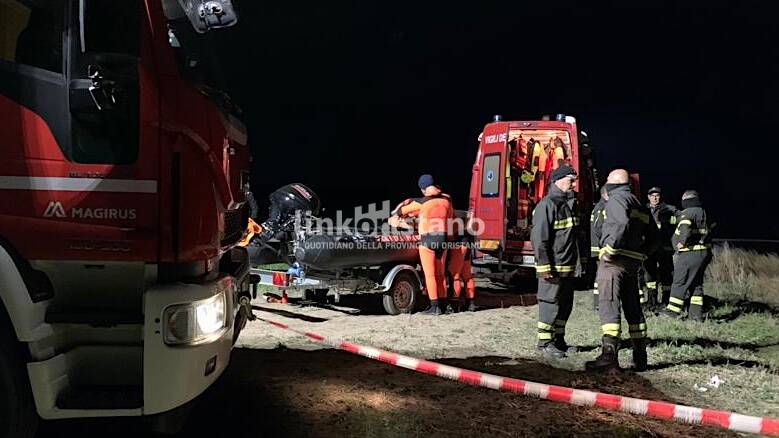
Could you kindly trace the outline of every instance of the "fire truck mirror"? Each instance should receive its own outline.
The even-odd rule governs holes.
[[[132,55],[117,53],[82,54],[86,65],[85,79],[75,79],[70,81],[70,109],[74,112],[85,112],[109,110],[120,104],[126,98],[124,90],[134,88],[137,80],[137,70],[138,58]]]
[[[188,18],[195,30],[199,33],[204,33],[211,29],[234,26],[238,20],[238,13],[231,0],[177,0],[184,13]]]

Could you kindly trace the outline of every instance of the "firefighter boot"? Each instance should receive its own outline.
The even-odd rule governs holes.
[[[667,306],[669,302],[671,293],[671,287],[669,286],[663,286],[662,285],[660,294],[661,296],[660,302],[657,306],[661,308]]]
[[[646,339],[633,339],[632,341],[633,347],[632,355],[633,361],[633,371],[642,372],[647,370],[647,362]]]
[[[651,311],[653,306],[654,301],[652,296],[654,291],[656,290],[645,287],[645,288],[641,289],[640,301],[642,310],[645,312]]]
[[[602,353],[593,361],[589,361],[585,363],[585,369],[588,371],[593,371],[600,372],[620,369],[617,355],[620,339],[616,337],[607,336],[603,336],[602,341]]]
[[[466,299],[463,305],[462,310],[464,312],[475,312],[477,308],[476,307],[473,299]]]
[[[572,354],[578,352],[577,347],[569,346],[565,340],[563,335],[556,334],[554,337],[553,342],[556,348],[561,351],[565,352],[567,354]]]
[[[647,289],[647,303],[645,303],[644,311],[653,312],[657,309],[658,304],[657,301],[657,289]]]
[[[422,312],[420,314],[437,316],[442,314],[442,312],[439,306],[439,300],[431,300],[430,303],[430,307],[426,310]]]
[[[445,314],[449,314],[458,313],[461,311],[460,304],[460,300],[458,299],[451,299],[446,306],[445,310]]]
[[[678,313],[676,313],[666,308],[666,309],[661,310],[657,315],[658,317],[665,318],[679,318],[682,316]]]
[[[688,316],[691,320],[696,321],[703,321],[703,306],[701,305],[694,304],[690,304],[688,312]]]
[[[539,351],[541,351],[544,357],[547,358],[562,359],[566,357],[566,353],[564,350],[560,350],[557,346],[555,346],[554,342],[550,342],[544,345],[540,345],[537,347]]]

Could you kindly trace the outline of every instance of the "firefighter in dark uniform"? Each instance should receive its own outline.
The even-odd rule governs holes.
[[[689,190],[683,194],[682,201],[683,210],[679,215],[678,223],[672,238],[672,244],[676,250],[674,257],[674,273],[670,299],[666,309],[660,312],[660,316],[671,317],[679,317],[685,305],[685,300],[690,297],[688,317],[695,320],[702,320],[703,314],[704,297],[703,278],[705,271],[712,258],[711,245],[711,229],[714,225],[707,216],[697,191]]]
[[[561,165],[550,174],[551,185],[548,193],[538,204],[534,210],[531,239],[535,254],[538,283],[539,316],[538,321],[538,348],[546,357],[563,358],[569,350],[565,338],[565,328],[573,306],[574,281],[579,261],[579,219],[574,196],[570,195],[575,187],[577,176],[575,171],[567,165]]]
[[[602,333],[602,351],[597,360],[586,362],[586,369],[594,371],[602,371],[610,369],[619,369],[617,354],[621,336],[621,310],[623,310],[629,327],[629,334],[633,344],[633,363],[636,371],[644,371],[647,365],[646,344],[647,326],[640,306],[637,275],[641,262],[657,248],[657,229],[647,208],[631,193],[627,171],[620,168],[611,172],[607,181],[608,200],[605,209],[605,217],[602,227],[602,235],[600,241],[601,253],[597,277],[599,288],[599,311]]]
[[[671,239],[677,224],[678,209],[674,206],[664,203],[661,198],[662,193],[660,187],[652,187],[648,192],[648,207],[659,230],[660,245],[657,251],[644,262],[644,285],[642,299],[642,305],[651,310],[668,303],[673,273],[673,268]]]
[[[603,223],[605,206],[608,199],[608,194],[605,185],[600,190],[601,197],[592,210],[590,220],[590,244],[591,242],[589,265],[587,272],[596,277],[593,286],[593,309],[597,312],[599,298],[597,278],[597,270],[598,260],[600,253],[600,248],[601,228]]]

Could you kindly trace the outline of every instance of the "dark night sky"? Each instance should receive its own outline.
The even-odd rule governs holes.
[[[698,1],[623,2],[611,1],[594,8],[584,1],[482,3],[392,2],[272,2],[242,1],[240,25],[220,35],[227,89],[245,112],[254,158],[252,184],[259,200],[286,182],[304,182],[317,192],[329,210],[391,199],[393,204],[417,193],[416,180],[420,173],[432,172],[454,198],[457,208],[466,209],[471,167],[477,150],[476,136],[495,113],[509,120],[534,119],[545,113],[575,115],[596,146],[601,173],[616,165],[624,164],[640,171],[642,186],[663,185],[667,200],[676,204],[684,188],[697,188],[720,223],[719,237],[779,238],[779,221],[771,220],[775,195],[768,195],[778,157],[776,137],[779,118],[779,53],[776,21],[779,14],[767,6],[774,2]]]

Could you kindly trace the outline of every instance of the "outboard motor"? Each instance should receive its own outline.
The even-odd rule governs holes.
[[[320,213],[321,203],[320,198],[308,187],[299,183],[292,183],[284,186],[273,192],[269,197],[270,203],[268,219],[261,224],[263,229],[262,233],[252,240],[248,247],[252,263],[256,265],[281,262],[289,262],[289,256],[292,251],[290,246],[295,238],[295,221],[297,212],[306,213],[316,216]]]
[[[319,197],[309,188],[302,184],[295,183],[286,185],[275,191],[269,196],[270,204],[269,218],[263,225],[264,228],[275,233],[286,231],[293,231],[289,228],[294,222],[296,211],[307,212],[314,216],[319,215],[321,202]]]

